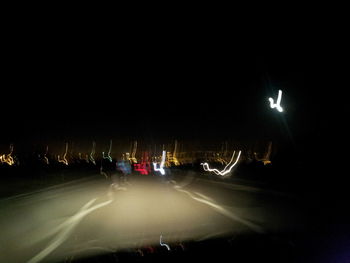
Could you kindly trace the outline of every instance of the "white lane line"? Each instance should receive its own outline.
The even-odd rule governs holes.
[[[113,201],[111,200],[107,201],[96,205],[90,208],[88,207],[98,199],[94,198],[84,205],[78,212],[55,229],[47,234],[49,236],[61,231],[51,243],[44,249],[28,261],[28,263],[36,263],[41,261],[53,251],[67,239],[70,235],[72,231],[84,217],[93,211],[109,204]]]
[[[62,188],[66,186],[67,186],[71,188],[75,187],[79,183],[81,183],[85,181],[91,181],[91,179],[96,180],[94,179],[98,177],[97,176],[93,176],[91,177],[83,178],[60,184],[55,185],[44,188],[21,194],[11,196],[0,199],[0,203],[15,199],[19,199],[25,197],[26,197],[40,193],[47,192],[45,191],[60,190],[64,189]]]
[[[215,201],[213,199],[205,195],[198,192],[194,192],[195,194],[205,199],[211,201]]]
[[[259,226],[247,220],[241,218],[235,215],[235,214],[216,204],[207,200],[202,199],[195,196],[191,193],[185,190],[180,189],[179,185],[174,187],[177,191],[185,193],[188,195],[194,200],[207,205],[214,209],[216,211],[226,216],[231,219],[236,221],[248,227],[252,230],[258,233],[264,233],[264,230]]]

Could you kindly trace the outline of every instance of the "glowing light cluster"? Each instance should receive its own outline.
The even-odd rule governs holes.
[[[176,139],[175,141],[174,149],[173,153],[168,152],[167,154],[167,158],[168,160],[167,165],[168,167],[172,165],[170,164],[176,165],[174,166],[179,166],[180,164],[180,163],[177,157],[177,153],[178,143]]]
[[[270,107],[273,108],[271,109],[276,108],[279,112],[283,112],[283,108],[280,106],[282,95],[282,91],[280,90],[279,89],[277,101],[278,102],[274,103],[274,99],[270,97],[269,99],[270,103]]]
[[[129,161],[124,160],[124,157],[122,161],[120,161],[116,162],[116,168],[122,172],[124,174],[131,174],[131,167]]]
[[[180,163],[177,158],[177,153],[178,143],[176,139],[175,142],[174,150],[172,158],[173,158],[172,161],[173,162],[175,166],[179,166],[180,164]]]
[[[158,171],[163,175],[165,175],[164,164],[165,163],[166,151],[164,150],[163,149],[161,163],[160,162],[160,166],[161,167],[157,168],[157,163],[155,162],[153,162],[153,165],[154,171]]]
[[[240,157],[241,153],[241,151],[239,151],[236,161],[231,165],[232,161],[233,163],[234,154],[235,156],[235,151],[234,151],[230,161],[225,167],[222,171],[220,171],[216,169],[212,169],[210,168],[208,163],[201,163],[201,166],[202,164],[204,170],[210,172],[214,172],[215,174],[223,176],[231,172],[232,168],[236,165]]]
[[[146,175],[150,173],[151,171],[151,166],[149,161],[148,152],[144,152],[143,157],[141,159],[141,163],[134,164],[134,170],[139,172],[143,175]]]
[[[6,154],[0,155],[0,162],[2,163],[6,163],[11,166],[14,165],[14,160],[12,156],[13,150],[13,146],[11,143],[10,147],[10,151],[9,154]]]
[[[146,163],[142,163],[138,164],[134,164],[134,170],[139,172],[143,175],[147,175],[148,174],[148,170],[147,168]]]

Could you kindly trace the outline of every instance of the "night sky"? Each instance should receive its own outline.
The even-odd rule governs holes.
[[[279,140],[301,145],[310,139],[321,137],[331,131],[332,115],[324,106],[329,100],[327,88],[333,55],[324,51],[317,39],[309,37],[307,33],[286,32],[282,35],[262,30],[259,34],[235,38],[227,34],[204,32],[200,35],[179,32],[162,37],[145,33],[111,41],[105,37],[95,38],[88,34],[49,34],[45,37],[31,34],[24,35],[21,41],[8,40],[8,49],[3,49],[5,59],[2,84],[2,145],[9,143],[64,141],[71,140],[107,140],[111,138],[142,139],[152,142],[177,139],[182,140],[220,141],[229,139],[241,141],[260,140]],[[268,97],[276,97],[279,89],[283,91],[282,105],[286,110],[282,114],[269,108]]]

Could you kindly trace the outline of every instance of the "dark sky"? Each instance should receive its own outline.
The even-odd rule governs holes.
[[[245,37],[213,31],[200,34],[178,32],[161,35],[140,32],[112,40],[104,35],[98,36],[86,32],[78,33],[73,31],[59,34],[25,33],[18,38],[8,40],[7,47],[2,50],[5,59],[2,82],[2,142],[66,140],[124,137],[129,138],[142,138],[155,142],[158,138],[177,139],[222,140],[227,139],[247,140],[279,138],[283,140],[304,140],[317,131],[319,126],[327,126],[329,117],[323,107],[327,99],[325,74],[330,68],[329,63],[333,56],[323,50],[317,39],[307,33],[289,32],[279,35],[264,29],[256,34],[247,33]],[[277,96],[278,88],[284,91],[282,102],[286,112],[281,114],[269,108],[267,97]]]

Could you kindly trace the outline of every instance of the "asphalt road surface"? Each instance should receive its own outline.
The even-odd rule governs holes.
[[[283,232],[303,232],[307,227],[309,219],[300,200],[292,195],[264,189],[251,185],[217,182],[199,178],[188,172],[169,179],[159,176],[134,175],[125,183],[119,184],[98,176],[0,200],[0,262],[27,262],[31,263],[42,262],[63,262],[82,257],[150,246],[160,247],[165,250],[172,250],[173,246],[192,241],[196,242],[224,236],[234,237],[247,234],[256,235],[274,235]]]

